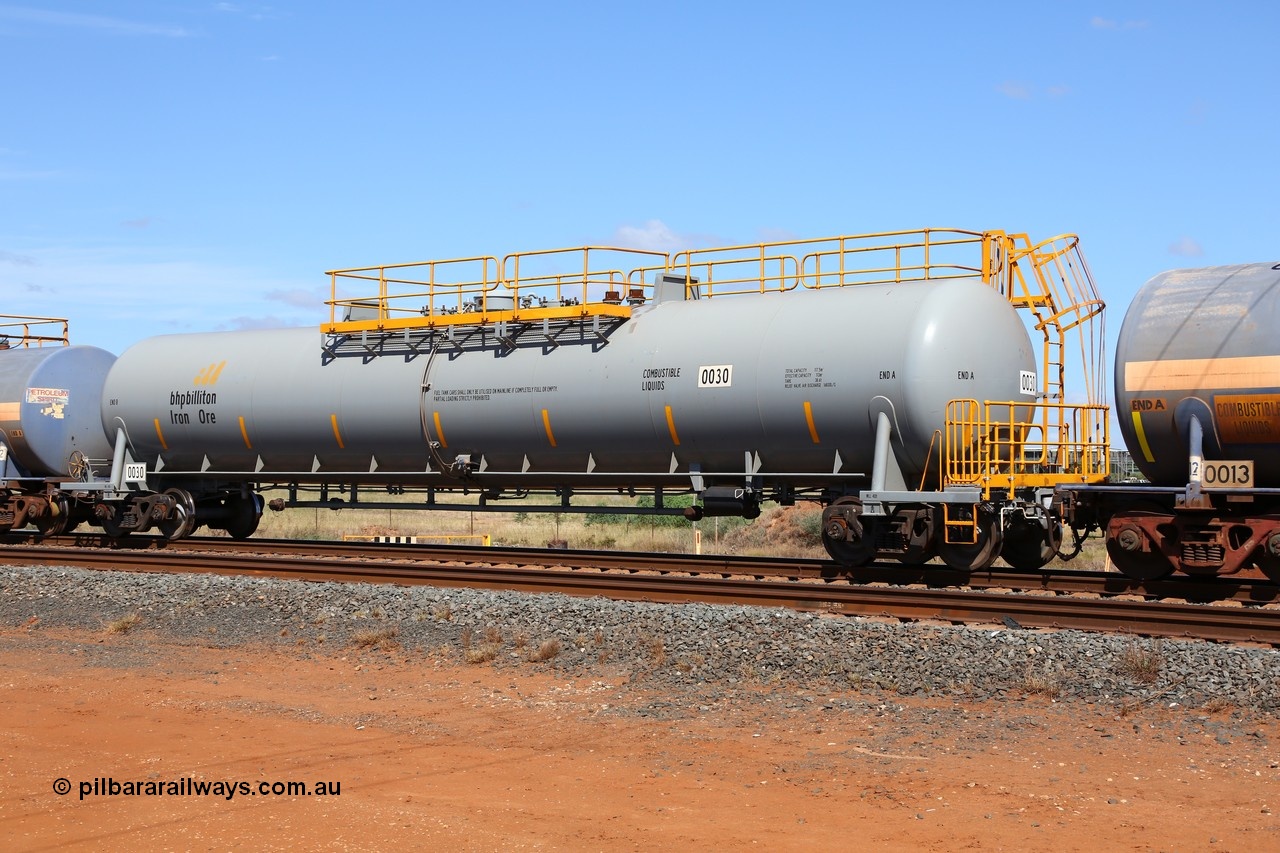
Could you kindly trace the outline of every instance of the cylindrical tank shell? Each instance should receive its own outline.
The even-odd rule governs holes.
[[[1151,279],[1139,290],[1130,307],[1119,335],[1115,369],[1117,412],[1122,434],[1138,469],[1155,484],[1178,485],[1188,481],[1188,434],[1191,415],[1197,415],[1203,425],[1205,459],[1254,460],[1257,487],[1280,487],[1280,332],[1280,263],[1251,264],[1167,271]]]
[[[805,473],[796,482],[831,482],[833,473],[871,472],[877,398],[884,398],[896,426],[894,451],[906,475],[919,475],[949,399],[1021,400],[1022,375],[1036,369],[1025,327],[1006,299],[979,281],[954,280],[664,302],[639,309],[603,343],[558,341],[558,345],[453,350],[444,346],[434,354],[323,357],[319,330],[299,329],[168,336],[145,340],[123,353],[107,380],[102,425],[126,424],[134,453],[163,471],[260,472],[254,479],[352,479],[402,483],[439,467],[427,444],[438,441],[440,462],[470,453],[490,485],[617,485],[672,482],[668,473],[697,467],[709,477]]]
[[[89,460],[110,459],[111,449],[102,431],[100,413],[103,383],[116,357],[107,351],[87,346],[0,349],[0,437],[9,448],[13,459],[26,475],[40,477],[68,476],[68,460],[77,451]]]

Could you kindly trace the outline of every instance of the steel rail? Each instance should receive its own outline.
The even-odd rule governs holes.
[[[316,581],[372,582],[561,593],[628,600],[776,606],[849,615],[886,617],[899,620],[938,620],[953,623],[1001,623],[1009,627],[1073,629],[1280,645],[1280,609],[1209,606],[1120,599],[1098,599],[1051,595],[1024,595],[930,588],[868,586],[812,582],[779,583],[728,577],[630,573],[594,573],[548,569],[341,560],[278,555],[246,555],[182,550],[51,548],[13,545],[0,549],[0,562],[7,564],[72,565],[98,569],[153,572],[199,572],[276,577]]]
[[[71,534],[43,539],[26,531],[0,536],[0,542],[63,545],[135,550],[263,552],[317,557],[385,559],[421,561],[459,561],[488,564],[509,563],[521,566],[602,571],[640,571],[801,580],[806,579],[841,580],[853,583],[920,584],[929,586],[1093,594],[1102,596],[1137,595],[1153,599],[1180,599],[1193,602],[1237,601],[1248,604],[1280,603],[1280,585],[1249,579],[1176,577],[1142,582],[1119,573],[1054,567],[1030,572],[1000,566],[966,574],[940,564],[911,565],[884,563],[849,569],[824,559],[709,555],[411,543],[385,543],[268,539],[235,540],[224,537],[194,537],[172,542],[156,536],[132,536],[115,540],[98,533]]]

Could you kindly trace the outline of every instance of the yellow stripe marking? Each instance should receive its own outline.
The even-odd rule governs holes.
[[[819,444],[820,440],[813,417],[811,403],[806,400],[803,405],[806,421],[813,444]]]
[[[674,422],[672,410],[671,406],[667,405],[665,411],[666,420],[671,438],[674,444],[680,446],[680,440]]]
[[[334,435],[340,449],[345,449],[345,445],[342,438],[339,429],[337,414],[331,414],[331,422]]]
[[[224,360],[216,366],[211,373],[207,380],[207,384],[210,385],[216,384],[221,373],[227,362]]]
[[[436,435],[442,447],[447,448],[448,444],[442,429],[440,416],[438,411],[433,413],[433,417]]]
[[[1205,388],[1224,390],[1277,387],[1280,383],[1280,356],[1253,356],[1195,359],[1182,359],[1136,362],[1130,362],[1125,365],[1125,390],[1136,392],[1182,390]]]
[[[154,419],[155,430],[163,450],[168,450],[167,444],[162,433],[159,418]]]
[[[1155,461],[1149,446],[1145,431],[1141,421],[1141,413],[1137,411],[1132,411],[1132,417],[1139,442],[1140,448],[1146,461],[1151,462]]]
[[[542,419],[546,434],[550,443],[553,448],[557,446],[557,443],[553,434],[552,428],[550,423],[548,410],[544,408],[542,411]]]
[[[253,448],[248,436],[244,416],[239,416],[239,425],[243,440],[247,448],[252,450]]]

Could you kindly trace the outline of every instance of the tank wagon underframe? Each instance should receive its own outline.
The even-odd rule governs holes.
[[[522,511],[628,511],[583,499],[651,492],[654,512],[755,517],[763,501],[823,503],[823,541],[834,558],[850,566],[885,556],[916,564],[938,556],[957,568],[983,568],[1000,556],[1019,566],[1040,567],[1057,553],[1063,535],[1054,488],[1103,481],[1109,452],[1105,398],[1089,346],[1104,309],[1073,235],[1034,244],[1022,234],[930,229],[658,253],[588,247],[331,271],[330,320],[314,329],[170,336],[141,341],[118,358],[100,387],[102,450],[54,470],[6,467],[0,529],[43,518],[46,533],[89,521],[115,536],[152,529],[177,539],[203,525],[251,536],[264,508],[261,490],[283,488],[271,509],[302,506],[509,510],[511,499],[553,494],[549,505],[521,505]],[[1067,392],[1068,343],[1079,341],[1086,402]],[[692,507],[669,505],[676,494],[693,495]],[[6,433],[0,449],[20,449]],[[448,496],[479,496],[477,505]]]

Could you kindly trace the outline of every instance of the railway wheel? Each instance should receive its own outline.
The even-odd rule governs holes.
[[[836,499],[823,513],[823,524],[822,541],[828,553],[834,560],[847,567],[858,567],[870,562],[875,555],[874,528],[861,513],[862,505],[860,498],[847,496]]]
[[[1051,521],[1050,530],[1046,530],[1034,521],[1011,524],[1005,531],[1000,556],[1005,563],[1015,569],[1022,571],[1036,571],[1051,561],[1060,549],[1063,537],[1062,528],[1056,521]]]
[[[108,537],[115,539],[123,538],[132,532],[132,528],[124,527],[117,518],[117,508],[110,505],[100,504],[97,513],[97,520]]]
[[[157,529],[170,541],[184,538],[192,533],[196,525],[195,503],[191,494],[183,489],[171,488],[164,491],[165,495],[173,498],[174,504],[169,517],[156,523]]]
[[[1138,519],[1162,522],[1171,520],[1171,514],[1155,503],[1144,502],[1136,504],[1112,517],[1107,526],[1106,545],[1108,556],[1117,570],[1128,577],[1141,581],[1156,580],[1170,575],[1174,570],[1174,564],[1159,550],[1151,550],[1155,545],[1142,525],[1137,523]]]
[[[60,535],[67,529],[70,509],[67,499],[63,497],[55,497],[49,500],[47,509],[38,517],[31,520],[42,537],[48,537]]]
[[[229,535],[235,539],[245,539],[251,536],[257,529],[261,516],[263,505],[263,498],[255,493],[246,498],[232,498],[227,501],[226,506],[229,511],[230,515],[225,527]]]
[[[1280,583],[1280,532],[1274,532],[1269,535],[1264,543],[1254,554],[1253,563],[1266,577],[1274,582]]]
[[[1141,581],[1161,579],[1172,573],[1174,567],[1165,556],[1158,552],[1129,551],[1110,538],[1107,542],[1108,555],[1117,570],[1128,577]]]
[[[976,522],[976,540],[972,543],[949,543],[945,541],[945,534],[938,542],[938,554],[948,566],[958,571],[967,572],[989,568],[1000,555],[1003,542],[997,520],[986,513],[979,513]]]

